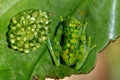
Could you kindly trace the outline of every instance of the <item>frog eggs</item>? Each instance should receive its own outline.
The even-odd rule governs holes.
[[[47,13],[47,12],[35,9],[28,9],[30,10],[26,10],[17,14],[12,17],[9,25],[8,35],[8,39],[10,47],[13,49],[17,50],[21,52],[30,53],[28,52],[33,51],[40,47],[43,42],[45,42],[45,40],[46,40],[48,36],[49,30],[50,19],[48,14]]]

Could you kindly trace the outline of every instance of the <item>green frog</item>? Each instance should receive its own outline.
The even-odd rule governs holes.
[[[61,62],[60,58],[61,59],[62,57],[62,60],[65,64],[70,66],[75,65],[76,70],[77,69],[80,69],[88,56],[90,52],[93,48],[95,48],[96,45],[91,46],[91,37],[87,37],[86,32],[87,21],[85,24],[80,24],[82,23],[78,20],[73,18],[68,17],[70,18],[68,18],[64,21],[61,22],[60,26],[57,27],[56,35],[55,36],[52,42],[50,38],[48,38],[48,47],[51,55],[56,66],[60,66]]]

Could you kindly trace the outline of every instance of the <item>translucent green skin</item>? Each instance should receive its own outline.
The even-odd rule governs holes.
[[[61,26],[60,25],[57,31],[56,35],[52,43],[51,43],[50,39],[48,39],[49,47],[50,52],[53,58],[53,62],[54,61],[56,66],[60,66],[60,56],[61,56],[65,64],[70,65],[75,65],[76,70],[77,69],[80,69],[83,64],[85,61],[87,57],[90,52],[95,46],[95,45],[91,47],[90,46],[91,42],[91,38],[89,36],[87,40],[87,38],[85,30],[86,30],[87,23],[86,22],[83,26],[78,20],[70,18],[69,18],[67,20],[63,22]],[[62,38],[59,38],[60,37]]]

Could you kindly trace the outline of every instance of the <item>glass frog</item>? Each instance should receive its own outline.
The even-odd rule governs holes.
[[[56,66],[60,66],[61,62],[60,58],[61,59],[62,57],[62,62],[63,60],[65,64],[70,66],[74,64],[76,69],[80,69],[85,61],[90,52],[95,46],[96,45],[91,46],[91,37],[87,37],[86,32],[87,21],[85,24],[81,24],[79,20],[71,18],[67,18],[66,20],[61,22],[60,26],[58,26],[55,37],[54,38],[52,42],[49,37],[48,40],[48,47],[51,55]]]

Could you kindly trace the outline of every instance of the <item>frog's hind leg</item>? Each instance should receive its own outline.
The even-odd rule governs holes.
[[[80,69],[82,66],[86,58],[88,53],[86,53],[86,34],[85,30],[86,32],[87,21],[84,25],[84,27],[82,24],[81,28],[82,30],[80,34],[80,44],[78,52],[77,50],[77,55],[75,56],[77,56],[76,69]]]
[[[56,66],[60,66],[60,58],[61,48],[60,44],[62,32],[62,26],[58,26],[57,31],[53,40],[52,42],[49,37],[48,40],[48,45],[47,45],[49,49],[51,55]]]
[[[91,48],[91,37],[88,37],[88,40],[86,35],[86,31],[87,21],[83,27],[82,25],[82,31],[80,37],[81,35],[80,39],[81,41],[79,49],[77,52],[78,59],[77,60],[76,65],[76,69],[80,69],[84,63],[89,54],[92,49],[96,47],[94,44]]]

